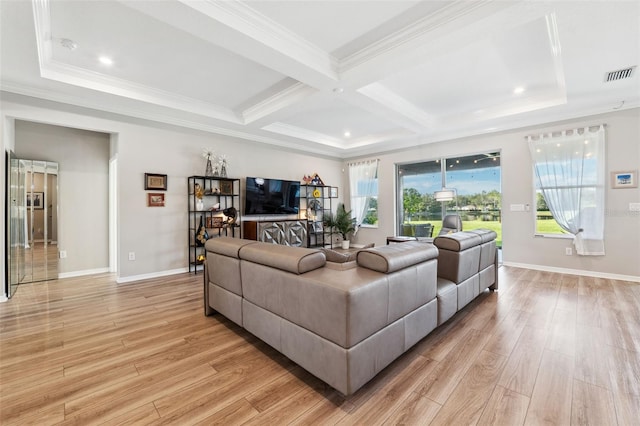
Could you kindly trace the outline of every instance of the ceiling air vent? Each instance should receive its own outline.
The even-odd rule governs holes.
[[[613,72],[608,72],[605,76],[605,82],[617,81],[618,80],[629,78],[631,77],[636,67],[632,66],[621,70],[611,71]]]

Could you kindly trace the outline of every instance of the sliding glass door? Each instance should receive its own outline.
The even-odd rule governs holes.
[[[501,245],[501,199],[500,152],[492,152],[467,156],[443,158],[429,161],[397,165],[398,194],[397,225],[397,234],[420,237],[424,235],[425,231],[435,237],[441,228],[443,217],[448,214],[459,214],[463,223],[463,230],[486,228],[495,230],[498,235],[498,244]],[[451,200],[437,201],[433,193],[444,188],[450,190],[454,194]]]

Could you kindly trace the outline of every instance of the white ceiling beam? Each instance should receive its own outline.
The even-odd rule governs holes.
[[[275,71],[318,89],[326,90],[335,86],[338,79],[337,62],[331,55],[266,17],[242,2],[205,0],[198,1],[182,0],[162,3],[162,7],[158,7],[154,2],[134,0],[118,0],[123,4],[229,51]]]

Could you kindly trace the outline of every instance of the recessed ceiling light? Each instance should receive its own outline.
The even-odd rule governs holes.
[[[113,65],[113,60],[110,58],[106,56],[100,56],[98,59],[101,64],[109,66]]]
[[[524,92],[525,90],[525,88],[521,86],[517,87],[513,90],[514,95],[515,94],[520,94]]]
[[[350,131],[346,131],[343,133],[344,137],[349,138],[351,135]]]

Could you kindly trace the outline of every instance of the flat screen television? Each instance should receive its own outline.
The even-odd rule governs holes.
[[[298,214],[299,209],[300,189],[300,183],[297,181],[293,181],[255,177],[246,177],[245,204],[245,215],[289,215]]]

